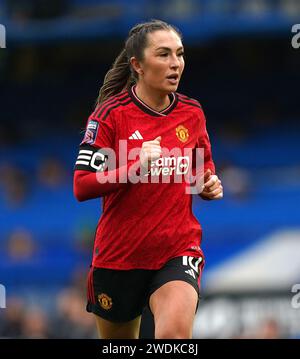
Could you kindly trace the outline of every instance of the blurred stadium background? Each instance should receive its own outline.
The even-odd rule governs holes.
[[[72,194],[72,171],[85,123],[93,108],[103,76],[120,50],[129,28],[138,22],[154,18],[160,18],[178,26],[183,31],[186,50],[186,69],[179,91],[199,100],[205,110],[216,166],[224,184],[225,196],[222,201],[208,202],[195,198],[194,210],[203,227],[204,234],[202,246],[206,255],[206,267],[203,275],[202,296],[195,323],[194,338],[300,338],[300,305],[292,291],[293,284],[300,283],[300,111],[299,94],[300,72],[300,51],[291,47],[292,25],[300,22],[300,0],[179,0],[172,1],[78,0],[0,0],[0,23],[6,27],[6,48],[0,51],[0,282],[6,288],[6,308],[0,309],[0,338],[96,338],[94,320],[85,310],[85,280],[90,261],[94,231],[102,208],[99,199],[78,204]],[[145,326],[143,336],[151,335]]]

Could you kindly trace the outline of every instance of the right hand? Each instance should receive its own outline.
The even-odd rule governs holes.
[[[144,170],[148,171],[149,170],[151,166],[151,162],[156,160],[160,157],[162,152],[160,144],[161,140],[161,136],[158,136],[158,137],[151,141],[146,141],[142,143],[142,147],[140,153],[140,160],[141,166]]]

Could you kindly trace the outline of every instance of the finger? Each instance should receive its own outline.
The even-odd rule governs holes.
[[[155,151],[153,152],[144,154],[144,157],[146,161],[153,161],[161,157],[161,152]]]
[[[161,155],[162,151],[161,148],[152,148],[150,149],[146,152],[150,154],[155,153],[160,153]]]
[[[202,194],[203,195],[208,198],[211,199],[213,199],[217,197],[222,194],[223,194],[223,187],[221,188],[219,188],[211,192],[206,190],[203,191]]]
[[[204,200],[205,199],[210,200],[211,199],[209,193],[208,193],[204,191],[202,191],[201,196]]]
[[[161,155],[161,151],[157,151],[153,150],[155,151],[151,151],[149,152],[149,156],[152,156],[150,157],[158,155],[160,156]]]
[[[217,195],[212,197],[211,199],[216,200],[224,198],[223,197],[223,192],[221,192],[221,193]]]
[[[220,195],[218,194],[223,193],[223,187],[221,188],[221,187],[214,190],[215,191],[210,191],[208,192],[210,196],[214,197],[215,196]]]
[[[211,192],[217,189],[223,187],[221,186],[221,182],[219,179],[216,183],[209,187],[205,186],[205,188],[209,191],[207,192]]]
[[[209,195],[206,193],[208,192],[202,191],[201,194],[202,197],[209,198]]]
[[[204,174],[204,182],[206,182],[208,180],[212,173],[210,169],[207,169],[205,173]]]
[[[160,158],[161,154],[162,153],[158,152],[154,151],[155,152],[151,152],[149,156],[147,157],[152,160],[156,160],[156,159]]]
[[[161,140],[161,136],[156,137],[154,140],[148,141],[144,142],[146,143],[151,144],[156,144],[160,145]]]
[[[207,182],[204,183],[205,187],[208,188],[212,186],[216,183],[217,183],[218,179],[219,178],[215,175],[212,175]]]

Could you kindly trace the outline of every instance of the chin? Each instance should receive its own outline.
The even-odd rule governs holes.
[[[163,90],[168,94],[173,93],[171,92],[176,92],[179,84],[175,84],[177,85],[171,85],[165,86]]]
[[[170,92],[176,92],[178,88],[178,84],[176,85],[174,85],[169,88],[171,89]]]

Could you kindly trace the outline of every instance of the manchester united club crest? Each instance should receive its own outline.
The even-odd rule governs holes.
[[[107,294],[103,293],[98,295],[98,301],[100,305],[103,309],[107,310],[111,309],[113,302],[112,304],[112,300]]]
[[[181,142],[185,142],[187,141],[189,136],[188,129],[181,125],[176,128],[176,134],[178,138]]]

